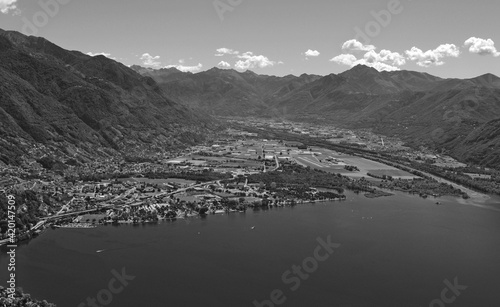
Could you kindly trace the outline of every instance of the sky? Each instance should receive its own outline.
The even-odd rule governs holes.
[[[0,0],[0,28],[43,37],[65,49],[81,51],[90,55],[103,54],[126,65],[138,65],[155,68],[175,67],[183,71],[198,72],[216,67],[241,71],[249,69],[259,74],[283,76],[288,74],[299,75],[304,73],[323,75],[340,73],[358,64],[364,64],[380,70],[408,70],[419,71],[446,78],[472,78],[489,72],[500,77],[500,0],[457,1],[453,0],[148,0]]]

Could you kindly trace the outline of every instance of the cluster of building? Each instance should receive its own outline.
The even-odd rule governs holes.
[[[358,129],[354,130],[341,128],[331,125],[295,122],[284,120],[266,120],[258,118],[244,119],[235,118],[230,121],[246,126],[263,129],[278,129],[289,133],[306,136],[312,138],[319,138],[327,140],[332,143],[337,144],[353,145],[373,151],[394,154],[406,157],[413,161],[421,161],[425,162],[429,161],[437,166],[442,167],[458,168],[467,166],[467,164],[462,163],[451,157],[446,155],[437,153],[429,148],[423,147],[416,149],[405,146],[404,142],[396,137],[382,136],[375,134],[369,129]]]
[[[250,184],[241,179],[249,175],[277,170],[284,163],[294,163],[330,171],[354,173],[359,172],[358,167],[345,164],[343,160],[329,153],[315,152],[305,144],[294,141],[258,139],[255,134],[229,128],[224,136],[214,141],[184,149],[174,158],[164,155],[160,159],[133,161],[118,157],[104,158],[85,163],[78,163],[56,172],[48,170],[35,160],[25,160],[25,165],[15,167],[3,165],[1,171],[0,189],[5,185],[14,190],[35,192],[39,201],[38,213],[47,221],[62,220],[73,223],[78,216],[106,212],[105,216],[96,220],[117,220],[129,222],[185,217],[202,213],[240,211],[249,206],[257,206],[263,202],[267,205],[288,205],[293,199],[280,199],[260,185]],[[271,122],[255,119],[245,119],[245,124],[260,128],[282,129],[293,133],[337,141],[341,140],[374,148],[398,151],[402,154],[417,160],[430,153],[413,151],[406,148],[396,139],[382,139],[368,131],[352,131],[333,127],[283,121]],[[236,183],[228,185],[221,183],[221,178],[234,178]],[[425,159],[443,160],[452,163],[448,158],[436,155]],[[315,191],[311,190],[310,198],[314,199]]]

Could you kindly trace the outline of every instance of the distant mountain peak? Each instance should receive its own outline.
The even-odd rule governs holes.
[[[379,71],[372,67],[364,65],[365,64],[358,64],[350,69],[349,71],[354,72],[364,72],[379,73]]]
[[[243,72],[243,74],[256,75],[256,73],[250,70],[247,70]]]
[[[341,76],[345,78],[365,78],[368,76],[375,78],[381,77],[382,75],[379,71],[372,67],[367,66],[362,64],[360,64],[353,67],[349,70],[342,72],[342,73],[338,75]]]
[[[174,72],[182,73],[184,72],[175,67],[166,67],[158,69],[159,71],[163,71]]]
[[[207,70],[207,72],[213,71],[218,72],[223,70],[219,68],[214,66],[215,67],[210,68],[212,69]]]
[[[487,73],[482,75],[478,77],[477,78],[477,79],[482,78],[480,79],[493,80],[495,81],[500,79],[500,77],[497,76],[491,73]]]
[[[490,73],[488,73],[471,79],[469,80],[473,82],[477,85],[487,87],[492,87],[496,88],[500,87],[500,78],[497,76]]]

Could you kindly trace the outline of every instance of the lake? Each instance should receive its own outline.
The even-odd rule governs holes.
[[[497,306],[500,301],[500,215],[498,203],[493,202],[488,206],[473,206],[450,199],[440,199],[442,205],[436,206],[436,201],[398,193],[392,197],[371,199],[348,192],[346,201],[310,204],[241,213],[143,225],[104,226],[93,229],[49,229],[38,238],[17,248],[18,284],[34,297],[56,303],[59,307],[74,306],[88,306],[87,297],[100,297],[105,306],[302,306],[356,307],[361,306],[393,307],[442,306]],[[0,260],[1,277],[6,276],[7,257],[3,249]],[[321,243],[329,240],[338,245],[329,252]],[[126,274],[125,282],[119,284],[115,274]],[[446,290],[450,285],[457,284],[458,289]]]

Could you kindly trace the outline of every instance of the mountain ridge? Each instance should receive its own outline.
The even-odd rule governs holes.
[[[40,148],[36,155],[43,155],[46,151],[65,159],[74,156],[88,160],[96,155],[108,156],[116,154],[142,154],[149,150],[153,152],[195,143],[203,138],[216,123],[213,119],[195,113],[187,107],[168,98],[153,79],[142,75],[122,64],[102,56],[92,57],[77,51],[68,51],[42,38],[25,36],[19,33],[10,31],[0,31],[0,38],[0,134],[0,159],[6,163],[18,163],[21,157],[31,155],[33,146]]]
[[[279,76],[261,75],[249,70],[242,72],[231,69],[214,68],[197,73],[183,72],[174,67],[155,70],[135,65],[128,67],[104,56],[90,56],[77,51],[66,50],[43,38],[25,36],[17,32],[0,30],[0,136],[0,161],[9,162],[29,153],[29,147],[38,144],[48,146],[62,157],[77,155],[89,157],[96,153],[106,155],[122,152],[142,154],[147,150],[153,152],[196,143],[220,124],[208,115],[223,116],[252,116],[334,124],[350,128],[368,128],[377,133],[397,136],[412,146],[424,145],[448,153],[465,161],[478,161],[488,166],[500,167],[496,154],[500,136],[495,134],[500,112],[500,78],[490,73],[468,79],[442,78],[425,73],[404,70],[388,72],[362,65],[358,65],[342,73],[323,76],[308,74]],[[485,141],[481,133],[490,137]],[[10,155],[7,148],[14,149]]]
[[[176,100],[190,104],[193,108],[216,115],[229,116],[249,116],[272,117],[320,123],[331,123],[350,128],[371,128],[376,132],[400,137],[411,146],[425,145],[438,150],[443,150],[465,161],[476,155],[470,151],[462,151],[459,146],[465,146],[462,141],[474,139],[473,131],[479,128],[489,132],[489,123],[500,117],[500,78],[492,74],[485,74],[469,79],[442,78],[425,73],[405,70],[388,72],[362,65],[358,65],[342,73],[323,76],[314,75],[288,76],[280,77],[213,68],[207,71],[188,75],[181,72],[170,76],[166,81],[157,76],[151,75],[169,96],[173,92]],[[495,167],[499,167],[498,163],[493,161]]]

